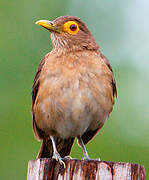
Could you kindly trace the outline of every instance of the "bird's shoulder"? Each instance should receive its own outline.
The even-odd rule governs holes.
[[[113,96],[116,97],[117,97],[117,92],[116,83],[113,72],[112,68],[108,59],[100,52],[99,53],[101,58],[104,62],[108,68],[111,72],[112,74],[111,79],[111,83],[113,91]]]
[[[39,86],[39,78],[43,67],[47,59],[48,59],[49,54],[50,53],[46,54],[40,62],[40,63],[37,69],[36,73],[34,77],[32,88],[32,107],[34,103],[36,98]]]
[[[107,75],[111,83],[111,85],[113,93],[113,97],[117,97],[117,93],[116,82],[114,77],[114,73],[113,72],[112,67],[108,59],[98,50],[99,51],[87,51],[85,52],[84,50],[84,54],[83,57],[85,57],[85,60],[90,67],[92,66],[98,69],[100,73],[105,75],[103,77],[104,79],[106,74]]]

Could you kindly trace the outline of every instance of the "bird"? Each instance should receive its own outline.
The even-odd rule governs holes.
[[[53,48],[41,61],[34,78],[32,89],[32,118],[34,135],[37,140],[42,142],[37,158],[55,158],[60,164],[64,164],[63,158],[68,157],[76,137],[78,144],[81,148],[83,153],[83,159],[90,159],[85,146],[99,131],[107,120],[113,108],[115,98],[117,95],[116,84],[111,66],[108,60],[101,52],[99,46],[87,26],[79,17],[73,16],[61,16],[52,21],[46,20],[40,20],[35,23],[44,28],[50,32],[50,36]]]

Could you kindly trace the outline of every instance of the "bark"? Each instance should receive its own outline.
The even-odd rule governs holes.
[[[28,173],[27,180],[80,180],[145,180],[145,168],[142,166],[138,164],[127,163],[117,162],[112,162],[93,160],[83,160],[71,159],[73,160],[64,159],[65,165],[66,163],[66,168],[65,168],[53,159],[43,158],[45,159],[38,159],[29,161],[28,168]]]

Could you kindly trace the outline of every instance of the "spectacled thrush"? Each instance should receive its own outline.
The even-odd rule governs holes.
[[[77,138],[84,155],[84,158],[88,159],[89,157],[87,152],[85,146],[97,133],[102,127],[108,118],[112,110],[115,96],[117,95],[116,88],[116,84],[113,75],[112,69],[110,64],[106,57],[99,51],[99,47],[91,33],[85,24],[80,18],[73,16],[62,16],[55,19],[54,21],[42,20],[37,21],[36,24],[45,28],[51,33],[50,35],[53,46],[53,50],[45,56],[40,63],[35,76],[32,89],[32,108],[33,126],[34,134],[37,140],[42,140],[42,144],[37,157],[40,158],[47,158],[52,157],[61,163],[63,163],[62,158],[69,155],[75,138]]]

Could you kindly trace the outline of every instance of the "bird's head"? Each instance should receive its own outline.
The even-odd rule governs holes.
[[[35,23],[45,28],[51,32],[51,38],[54,49],[65,48],[65,49],[74,50],[81,50],[85,49],[92,50],[98,50],[99,47],[91,33],[88,29],[84,22],[82,22],[80,18],[73,16],[62,16],[57,18],[53,21],[45,20],[40,20]]]

